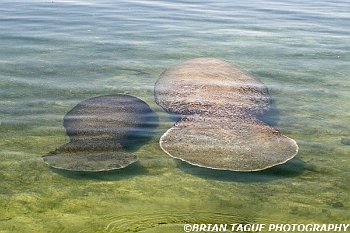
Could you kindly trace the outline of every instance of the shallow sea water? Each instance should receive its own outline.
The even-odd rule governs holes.
[[[0,118],[0,233],[30,232],[183,232],[183,223],[348,223],[350,219],[350,146],[341,143],[341,137],[350,138],[350,35],[350,5],[347,1],[249,0],[243,2],[226,0],[154,1],[143,0],[99,1],[31,1],[0,1]],[[175,121],[154,103],[153,94],[154,83],[165,69],[188,59],[208,56],[224,59],[246,70],[266,84],[273,99],[273,109],[264,119],[286,135],[296,140],[300,148],[297,157],[286,164],[262,172],[246,173],[213,170],[195,167],[171,158],[159,148],[158,139]],[[116,93],[132,94],[147,102],[159,116],[158,128],[152,139],[137,151],[139,162],[119,171],[92,174],[68,172],[52,169],[42,162],[41,157],[68,141],[62,124],[65,113],[82,100],[96,96]]]

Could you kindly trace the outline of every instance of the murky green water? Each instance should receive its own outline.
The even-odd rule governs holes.
[[[350,138],[350,35],[350,4],[346,1],[296,1],[249,0],[241,3],[226,0],[156,1],[136,0],[126,1],[0,1],[0,138],[0,233],[25,232],[183,232],[182,223],[347,223],[350,218],[350,146],[341,143],[341,138]],[[274,110],[266,119],[286,135],[296,140],[300,148],[298,156],[288,164],[262,172],[244,173],[217,171],[194,167],[172,159],[159,148],[158,138],[173,124],[173,120],[153,102],[153,85],[163,70],[185,60],[203,56],[217,57],[230,61],[253,74],[267,85],[274,100]],[[154,137],[137,151],[139,162],[119,171],[95,174],[70,173],[52,169],[41,161],[41,157],[68,141],[62,123],[64,114],[80,101],[90,97],[123,92],[145,100],[159,116],[159,126]]]

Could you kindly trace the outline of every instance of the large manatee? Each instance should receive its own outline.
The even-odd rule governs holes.
[[[160,138],[160,146],[168,154],[173,157],[187,162],[194,165],[216,169],[239,171],[259,171],[285,162],[297,155],[298,147],[295,141],[283,135],[277,130],[257,119],[258,116],[264,113],[269,109],[270,97],[265,85],[252,76],[227,62],[213,58],[200,58],[187,61],[163,72],[155,85],[155,99],[158,104],[169,113],[180,114],[180,119]]]

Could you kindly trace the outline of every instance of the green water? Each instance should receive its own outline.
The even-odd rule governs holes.
[[[350,146],[341,143],[341,137],[350,138],[350,37],[348,33],[350,26],[350,5],[345,1],[286,1],[250,0],[239,3],[227,0],[211,1],[149,1],[143,0],[121,1],[82,1],[0,1],[0,117],[0,233],[21,232],[29,233],[50,232],[183,232],[183,223],[348,223],[350,219]],[[222,58],[246,70],[266,84],[273,99],[274,110],[265,119],[284,134],[296,140],[301,149],[295,159],[285,165],[262,172],[248,173],[226,172],[194,167],[172,159],[159,148],[158,139],[175,122],[153,101],[153,86],[162,71],[187,59],[206,56]],[[65,172],[49,168],[40,158],[68,141],[63,125],[63,116],[80,101],[95,96],[115,93],[131,94],[147,102],[159,117],[159,125],[152,139],[137,151],[139,162],[128,167],[114,172],[91,174]]]

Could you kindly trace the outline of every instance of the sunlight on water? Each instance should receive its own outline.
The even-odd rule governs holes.
[[[0,1],[0,148],[0,232],[174,232],[183,232],[183,223],[346,223],[350,218],[350,173],[350,148],[342,138],[350,138],[350,37],[348,31],[350,27],[350,6],[347,1],[250,0],[242,2],[223,0],[160,1],[134,0],[110,1],[40,0],[22,1]],[[272,109],[263,119],[287,136],[296,140],[300,148],[297,157],[286,164],[262,172],[250,173],[219,171],[196,167],[174,160],[161,150],[158,143],[161,135],[174,124],[174,120],[155,104],[153,94],[154,84],[164,70],[186,60],[199,57],[215,57],[227,60],[254,75],[267,86],[272,97]],[[69,172],[49,168],[40,158],[68,141],[63,124],[63,116],[79,102],[92,97],[117,93],[134,95],[147,103],[159,117],[158,127],[153,137],[136,151],[138,162],[118,171],[92,174]]]

